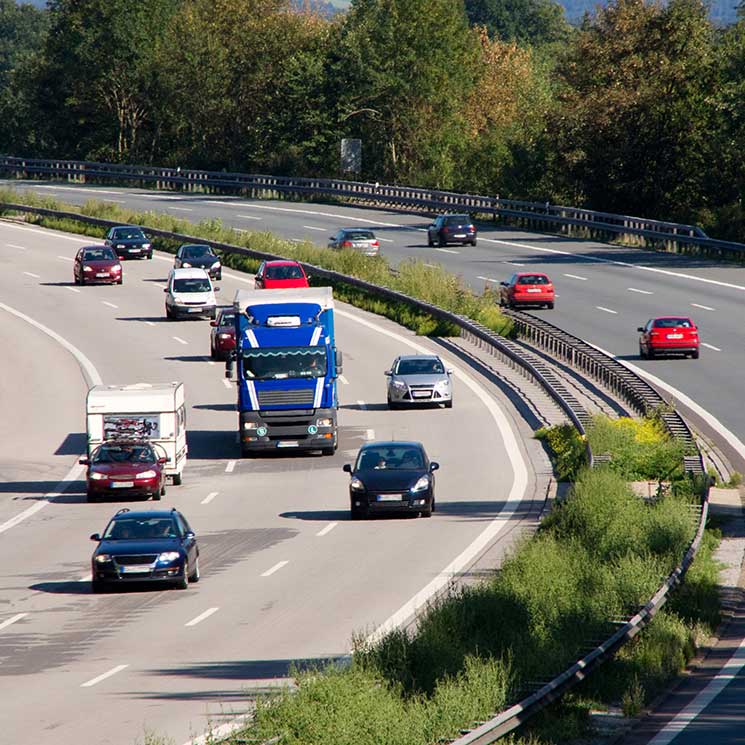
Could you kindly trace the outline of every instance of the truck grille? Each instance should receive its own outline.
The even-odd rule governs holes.
[[[312,406],[314,401],[315,393],[313,389],[288,390],[273,390],[258,390],[258,401],[260,407],[279,405]]]

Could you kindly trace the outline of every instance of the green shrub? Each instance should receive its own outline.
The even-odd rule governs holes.
[[[534,436],[538,439],[546,442],[549,448],[557,477],[560,481],[572,481],[579,469],[587,464],[585,441],[579,434],[574,426],[569,424],[563,424],[548,428],[541,428],[536,431]]]

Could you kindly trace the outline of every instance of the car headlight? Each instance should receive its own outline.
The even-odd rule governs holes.
[[[112,270],[115,271],[120,271],[122,267],[121,268],[121,264],[116,264],[112,266]]]
[[[364,491],[365,487],[362,481],[356,477],[352,477],[350,484],[350,489],[357,491]]]
[[[124,249],[125,247],[125,245],[123,244],[116,244],[115,248]]]
[[[430,479],[428,475],[424,475],[418,479],[418,480],[410,490],[413,493],[425,490],[430,487]]]
[[[220,260],[216,260],[211,266],[212,269],[215,269],[220,268],[221,264]]]
[[[436,383],[435,388],[438,390],[448,390],[450,387],[450,380],[446,379]]]
[[[152,246],[151,245],[150,243],[143,243],[141,248],[148,249]]]
[[[182,268],[190,268],[192,267],[191,263],[182,261]]]
[[[407,388],[407,386],[405,382],[397,380],[392,380],[392,385],[394,388],[402,390]]]
[[[176,561],[180,558],[180,553],[177,551],[167,551],[159,554],[157,561],[160,563],[170,563]]]
[[[316,425],[320,427],[328,427],[333,426],[333,422],[331,418],[320,418],[316,420]]]
[[[136,474],[135,479],[141,479],[152,478],[157,477],[156,471],[151,469],[152,470],[147,470]]]
[[[92,472],[90,475],[90,479],[95,480],[102,480],[107,478],[109,477],[105,474],[98,472]]]
[[[92,267],[88,266],[84,266],[82,270],[88,272],[93,271]]]
[[[107,563],[111,561],[112,559],[111,555],[107,554],[97,554],[94,559],[96,563]]]

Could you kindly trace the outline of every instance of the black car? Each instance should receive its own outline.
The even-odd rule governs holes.
[[[444,214],[438,216],[433,224],[428,226],[428,245],[431,247],[437,244],[443,246],[452,243],[469,244],[473,246],[477,246],[477,230],[469,215],[463,214]]]
[[[435,478],[433,472],[439,468],[439,464],[430,461],[421,443],[404,441],[369,442],[360,449],[354,467],[349,464],[343,466],[344,471],[352,475],[349,488],[351,519],[363,519],[374,513],[391,512],[414,514],[429,518],[435,509]]]
[[[220,280],[222,267],[220,258],[214,251],[211,246],[204,244],[183,244],[179,248],[176,254],[174,262],[174,268],[178,268],[182,267],[187,268],[191,267],[204,269],[209,274],[212,279]]]
[[[182,514],[174,508],[170,510],[142,511],[119,510],[110,521],[102,535],[94,534],[89,538],[99,543],[92,557],[92,592],[101,592],[111,587],[131,583],[154,582],[165,582],[185,590],[191,582],[196,582],[200,579],[199,564],[199,550],[195,534]]]
[[[153,253],[151,241],[139,226],[117,226],[111,228],[106,235],[105,245],[112,247],[116,252],[120,260],[127,258],[143,258],[152,259]]]

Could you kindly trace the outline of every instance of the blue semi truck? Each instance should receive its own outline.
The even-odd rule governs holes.
[[[335,344],[332,289],[328,287],[314,288],[258,290],[237,290],[234,299],[236,338],[236,350],[226,364],[226,377],[232,378],[235,363],[238,392],[239,438],[242,454],[285,448],[320,451],[325,455],[333,455],[338,445],[337,418],[338,400],[336,380],[342,371],[342,356]]]

